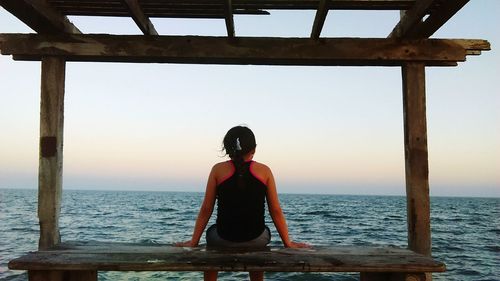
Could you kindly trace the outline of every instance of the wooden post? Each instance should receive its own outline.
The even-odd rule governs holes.
[[[61,204],[62,186],[63,129],[65,74],[65,60],[57,57],[47,57],[42,59],[41,88],[40,134],[39,178],[38,205],[38,214],[40,226],[40,232],[39,249],[41,250],[49,248],[60,243],[59,222],[59,217]]]
[[[427,256],[431,256],[430,213],[429,182],[428,181],[428,161],[426,115],[425,82],[425,65],[422,63],[413,62],[405,64],[402,68],[403,91],[404,135],[405,160],[406,180],[407,210],[408,240],[408,246],[410,250]],[[369,273],[363,272],[359,274],[361,281],[395,280],[400,281],[431,281],[432,277],[430,273],[416,275],[412,275],[389,273]]]
[[[402,67],[404,119],[404,136],[405,158],[406,182],[407,206],[408,240],[409,249],[421,254],[431,256],[430,206],[428,172],[428,160],[427,137],[426,114],[425,81],[425,65],[422,63],[408,63]]]

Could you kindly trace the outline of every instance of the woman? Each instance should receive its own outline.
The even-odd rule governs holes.
[[[238,126],[230,129],[225,136],[223,142],[223,148],[231,160],[214,165],[209,176],[204,199],[196,222],[191,240],[185,242],[177,243],[176,246],[189,247],[197,246],[211,215],[217,198],[217,217],[216,224],[210,227],[206,232],[207,246],[224,247],[265,247],[270,241],[270,232],[265,223],[264,215],[265,211],[265,201],[267,201],[269,212],[283,243],[285,247],[296,248],[311,247],[307,244],[294,242],[289,238],[287,225],[279,202],[274,179],[270,168],[263,164],[253,161],[256,145],[254,134],[248,127]],[[217,271],[209,271],[204,273],[204,280],[217,280]],[[263,280],[263,272],[249,272],[251,281]]]

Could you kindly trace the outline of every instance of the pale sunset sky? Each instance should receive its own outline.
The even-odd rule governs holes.
[[[246,124],[256,133],[257,151],[254,159],[272,167],[280,193],[382,194],[405,195],[401,70],[397,67],[305,67],[98,63],[74,63],[68,62],[66,76],[64,147],[64,189],[204,191],[206,178],[212,165],[225,159],[220,151],[223,135],[232,126]],[[438,38],[459,38],[488,39],[493,49],[478,56],[468,56],[468,61],[456,67],[426,68],[428,140],[431,196],[500,196],[500,19],[500,0],[472,0],[433,37]],[[0,56],[0,188],[37,188],[40,83],[40,62],[14,62],[10,56]],[[315,11],[272,11],[270,16],[235,16],[236,36],[308,37],[314,20]],[[400,12],[333,11],[328,14],[322,37],[386,37],[398,21]],[[224,20],[152,20],[161,35],[226,35]],[[127,18],[106,18],[70,17],[71,21],[85,33],[142,34],[133,21]],[[28,33],[33,31],[0,7],[0,33]]]

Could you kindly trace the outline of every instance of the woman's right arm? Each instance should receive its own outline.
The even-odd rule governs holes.
[[[184,242],[175,243],[176,246],[185,247],[194,247],[198,246],[200,239],[213,211],[216,198],[216,188],[215,165],[212,169],[208,178],[204,199],[197,218],[193,232],[192,239]]]
[[[267,190],[266,197],[270,215],[280,236],[285,247],[292,248],[305,248],[312,247],[308,244],[304,243],[300,243],[294,242],[290,239],[288,231],[287,223],[280,205],[276,188],[276,184],[274,178],[270,169],[268,168],[267,186]]]

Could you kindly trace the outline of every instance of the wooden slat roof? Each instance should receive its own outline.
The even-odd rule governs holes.
[[[1,53],[13,55],[15,59],[38,60],[43,56],[54,55],[61,56],[68,60],[81,61],[162,62],[193,63],[266,64],[279,65],[369,65],[390,66],[401,65],[410,61],[422,62],[430,66],[452,66],[465,59],[465,55],[479,55],[481,51],[490,49],[489,42],[482,40],[437,40],[424,42],[461,9],[470,0],[0,0],[0,5],[38,33],[37,37],[20,35],[0,35]],[[369,39],[364,41],[359,38],[321,38],[322,27],[331,10],[402,10],[401,19],[392,30],[387,30],[388,38]],[[316,11],[311,30],[310,39],[305,38],[239,37],[235,30],[234,14],[252,14],[265,15],[273,10],[308,10]],[[158,33],[150,18],[219,18],[225,22],[228,37],[172,36]],[[146,36],[125,37],[121,35],[95,36],[83,33],[67,17],[73,15],[130,17]],[[106,25],[106,18],[102,18],[102,25]]]
[[[237,36],[234,32],[234,26],[233,15],[247,14],[258,15],[267,15],[272,10],[317,10],[310,37],[317,40],[320,36],[322,27],[330,10],[408,10],[408,16],[403,18],[393,31],[388,30],[387,34],[393,37],[417,37],[426,38],[430,36],[470,0],[0,0],[0,4],[11,13],[23,21],[38,33],[78,33],[78,29],[67,20],[67,16],[96,16],[129,17],[135,21],[145,35],[158,35],[150,19],[154,18],[217,18],[224,19],[227,26],[227,33],[229,37]]]

